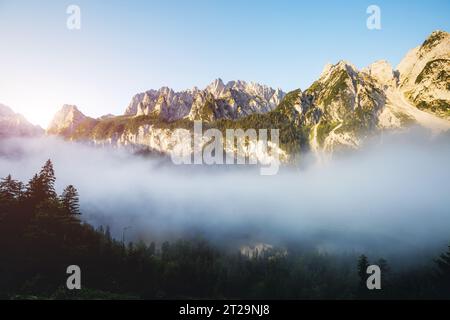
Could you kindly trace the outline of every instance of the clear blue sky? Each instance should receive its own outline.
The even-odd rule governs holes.
[[[326,63],[346,59],[361,68],[378,59],[388,59],[395,67],[408,50],[418,45],[435,29],[450,30],[450,0],[333,1],[265,0],[208,0],[114,1],[98,0],[42,1],[0,0],[0,101],[28,117],[31,121],[45,126],[62,103],[77,104],[86,115],[97,116],[108,113],[121,114],[135,93],[167,85],[175,89],[203,87],[219,76],[225,81],[236,79],[260,82],[289,91],[296,88],[306,89],[318,76]],[[81,7],[81,31],[69,31],[66,27],[66,9],[71,3]],[[366,29],[367,7],[376,3],[381,9],[382,30]]]

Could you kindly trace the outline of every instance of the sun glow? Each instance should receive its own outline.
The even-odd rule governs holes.
[[[91,88],[80,87],[75,81],[71,82],[58,82],[53,79],[34,79],[30,78],[25,80],[8,79],[8,81],[0,78],[0,103],[9,107],[15,112],[23,115],[31,123],[46,129],[57,111],[65,104],[70,104],[77,105],[78,108],[87,115],[95,117],[101,115],[101,109],[93,107],[103,106],[102,91]],[[117,111],[111,109],[111,113]],[[122,106],[123,110],[126,107]]]
[[[10,97],[5,98],[1,95],[0,98],[1,103],[11,108],[13,111],[22,115],[32,124],[41,126],[44,129],[46,129],[52,118],[55,113],[58,109],[61,104],[58,100],[47,97],[42,97],[34,95],[26,95],[28,96],[16,97],[18,98]]]

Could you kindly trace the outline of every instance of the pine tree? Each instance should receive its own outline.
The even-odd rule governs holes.
[[[54,186],[56,178],[55,177],[52,163],[50,159],[49,159],[42,168],[39,174],[35,174],[32,179],[28,182],[25,194],[26,198],[31,202],[32,206],[36,206],[41,203],[46,201],[50,201],[57,200],[57,197]]]
[[[56,199],[55,184],[56,179],[53,167],[53,165],[50,159],[48,159],[45,164],[42,168],[39,174],[39,181],[41,185],[42,189],[43,195],[46,199]]]
[[[39,178],[37,174],[35,174],[29,181],[26,187],[25,196],[25,198],[32,202],[34,204],[35,204],[39,201],[40,195],[39,196],[40,189],[40,185]]]
[[[79,198],[77,189],[72,185],[68,185],[64,190],[61,197],[61,202],[63,206],[64,209],[70,214],[74,215],[81,214],[79,210]]]
[[[20,182],[13,179],[12,179],[11,175],[6,176],[8,177],[3,178],[0,182],[0,200],[3,202],[9,202],[14,200],[18,200],[22,195],[23,189],[23,184]]]

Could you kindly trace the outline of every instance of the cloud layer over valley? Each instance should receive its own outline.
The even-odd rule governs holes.
[[[432,138],[422,132],[411,131],[406,134],[386,135],[353,154],[326,163],[305,165],[300,169],[284,168],[275,176],[260,176],[259,171],[251,168],[207,168],[191,166],[174,166],[163,161],[134,155],[117,149],[97,148],[52,138],[4,140],[0,142],[0,175],[3,177],[10,173],[17,179],[27,182],[49,157],[54,162],[58,193],[68,184],[75,185],[80,194],[82,218],[95,225],[110,225],[115,236],[120,238],[124,227],[131,227],[127,231],[127,239],[163,239],[197,231],[214,239],[232,242],[259,241],[273,243],[285,240],[298,239],[311,242],[316,247],[327,250],[342,249],[352,251],[370,251],[388,253],[398,249],[406,252],[419,251],[429,246],[444,246],[450,239],[450,199],[449,195],[450,167],[450,138]]]

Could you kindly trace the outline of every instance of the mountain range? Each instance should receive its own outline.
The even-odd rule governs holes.
[[[311,150],[317,153],[332,153],[339,150],[358,148],[367,138],[382,131],[403,129],[413,125],[420,125],[436,133],[449,131],[450,127],[450,34],[444,31],[434,31],[423,43],[409,52],[395,69],[386,61],[378,61],[360,70],[347,61],[326,65],[317,81],[304,91],[298,89],[288,93],[264,85],[242,81],[232,81],[225,83],[219,78],[203,89],[194,88],[178,92],[166,87],[137,94],[132,98],[123,115],[118,116],[108,115],[98,118],[92,118],[85,115],[74,105],[65,105],[55,116],[47,130],[47,134],[60,135],[67,139],[85,141],[100,145],[110,145],[120,147],[129,147],[140,150],[145,149],[171,154],[174,144],[172,133],[177,129],[192,130],[193,120],[202,120],[206,128],[276,129],[280,130],[280,150],[288,159],[300,152]],[[3,112],[4,106],[0,106],[0,132],[22,132],[22,129],[10,129],[17,127],[31,128],[24,120],[15,122],[13,115]]]
[[[158,90],[151,90],[135,95],[126,110],[125,115],[132,116],[151,115],[155,115],[163,121],[172,122],[184,118],[191,120],[199,120],[212,122],[218,119],[236,119],[241,118],[253,113],[265,113],[276,108],[285,95],[285,93],[279,89],[273,89],[267,86],[254,83],[249,83],[242,81],[231,81],[226,84],[220,78],[215,80],[203,90],[199,90],[196,86],[192,89],[179,92],[174,92],[171,88],[164,87]]]

